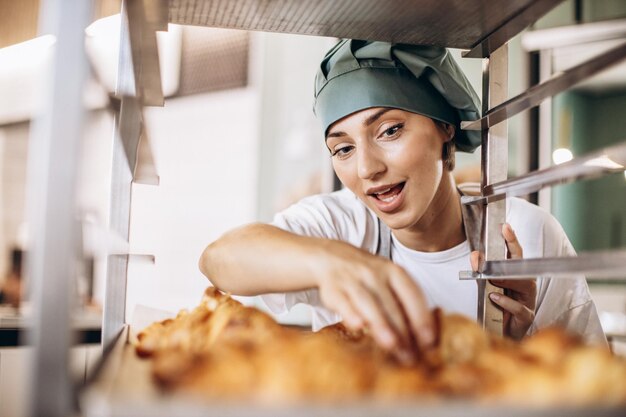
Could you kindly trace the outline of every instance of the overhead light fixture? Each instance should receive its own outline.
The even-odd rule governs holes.
[[[554,149],[552,156],[554,163],[558,165],[569,161],[573,159],[573,155],[572,153],[569,149],[565,148],[559,148],[555,150]]]

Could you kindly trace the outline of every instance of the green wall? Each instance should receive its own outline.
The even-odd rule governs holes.
[[[618,19],[626,17],[626,1],[622,0],[579,0],[579,10],[581,23],[595,22],[605,20]],[[571,25],[576,23],[576,18],[577,2],[574,0],[566,0],[556,6],[549,12],[535,23],[531,25],[533,29],[543,29],[567,25]]]
[[[552,211],[563,226],[577,251],[622,247],[626,246],[626,179],[623,173],[617,173],[600,179],[583,181],[572,184],[553,187],[552,197]],[[553,102],[553,149],[568,144],[575,157],[626,140],[626,91],[600,95],[571,91],[556,96]]]

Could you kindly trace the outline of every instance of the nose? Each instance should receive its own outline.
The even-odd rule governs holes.
[[[359,148],[357,159],[358,169],[358,176],[362,179],[371,179],[375,177],[386,170],[386,166],[381,156],[378,151],[367,146]]]

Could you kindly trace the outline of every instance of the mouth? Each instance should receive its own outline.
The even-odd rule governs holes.
[[[390,212],[396,210],[402,203],[404,195],[403,190],[406,182],[401,182],[401,183],[379,187],[368,190],[367,194],[373,201],[376,206],[383,212]]]

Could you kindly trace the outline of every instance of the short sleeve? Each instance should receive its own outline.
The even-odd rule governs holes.
[[[601,344],[607,344],[594,303],[584,276],[579,275],[566,278],[551,279],[550,277],[542,277],[538,279],[537,302],[535,321],[527,333],[531,334],[542,328],[550,326],[558,326],[573,334],[581,335],[588,343]],[[523,200],[511,198],[510,203],[509,221],[516,232],[519,241],[524,251],[524,258],[576,256],[576,252],[559,222],[548,212]]]
[[[535,319],[529,331],[530,335],[539,329],[551,326],[558,326],[573,334],[581,336],[589,343],[606,345],[607,343],[595,305],[589,292],[585,277],[579,277],[552,279],[548,277],[542,278],[538,288],[538,299]]]
[[[308,197],[276,214],[271,224],[282,229],[299,235],[340,240],[350,243],[358,247],[374,252],[377,239],[377,223],[373,214],[348,189],[333,193]],[[316,330],[327,325],[340,321],[341,317],[324,307],[322,303],[317,289],[310,289],[296,292],[264,294],[261,298],[273,314],[284,314],[300,302],[311,306],[313,311],[313,329]]]
[[[371,249],[377,238],[377,218],[353,193],[345,189],[333,193],[310,196],[276,214],[271,224],[284,230],[301,235],[307,236],[341,240],[362,248]]]

